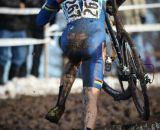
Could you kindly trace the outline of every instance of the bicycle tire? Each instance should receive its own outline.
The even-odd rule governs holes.
[[[115,101],[126,100],[127,100],[132,96],[131,92],[131,88],[129,87],[123,92],[116,90],[111,87],[104,81],[103,82],[102,89],[107,93],[114,98]]]
[[[130,55],[131,55],[132,63],[131,67],[132,67],[130,78],[130,84],[132,96],[133,101],[141,119],[146,120],[148,120],[150,115],[149,102],[149,100],[147,92],[147,84],[145,80],[145,74],[143,65],[139,56],[136,50],[135,45],[130,36],[127,32],[124,32],[122,36],[122,42],[124,42],[124,41],[128,43],[128,47],[130,47],[130,51],[129,48],[125,48],[128,49],[125,51],[129,51]],[[138,94],[138,92],[140,92],[142,97],[141,98]],[[138,87],[137,82],[141,82],[140,83]],[[128,62],[131,64],[129,60]],[[128,55],[129,57],[129,54]],[[136,67],[137,66],[139,67]]]

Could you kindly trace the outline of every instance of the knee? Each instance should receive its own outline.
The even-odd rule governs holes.
[[[86,100],[87,104],[93,106],[93,105],[96,106],[97,104],[98,97],[100,92],[100,89],[93,87],[85,87],[84,90],[84,94],[85,96],[84,97],[86,98],[85,102]]]

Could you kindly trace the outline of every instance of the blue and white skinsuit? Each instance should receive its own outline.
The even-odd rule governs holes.
[[[63,51],[64,54],[69,57],[70,60],[77,62],[81,62],[82,68],[82,70],[83,86],[94,87],[98,88],[99,89],[102,87],[103,79],[104,62],[103,61],[103,53],[104,45],[106,37],[105,26],[105,6],[106,2],[102,0],[70,0],[60,1],[52,0],[48,0],[44,5],[39,14],[37,18],[37,22],[40,26],[45,24],[53,18],[59,10],[61,7],[62,9],[68,22],[67,26],[63,32],[61,39],[61,47]]]

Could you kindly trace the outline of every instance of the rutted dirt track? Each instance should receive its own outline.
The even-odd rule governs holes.
[[[82,100],[81,94],[70,94],[66,107],[66,110],[58,125],[52,124],[44,119],[45,114],[49,109],[52,105],[56,103],[57,96],[33,97],[24,96],[18,97],[15,99],[0,100],[0,130],[79,130],[81,125],[81,105],[82,107],[81,98]],[[102,92],[98,104],[99,114],[97,119],[96,126],[96,130],[152,130],[156,130],[160,129],[160,88],[153,88],[149,91],[150,101],[151,117],[149,121],[145,122],[140,120],[137,113],[133,103],[131,99],[127,101],[116,102],[108,95]]]

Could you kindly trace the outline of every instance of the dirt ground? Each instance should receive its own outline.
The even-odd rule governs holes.
[[[81,126],[81,109],[82,105],[81,98],[82,100],[81,94],[71,94],[68,99],[65,113],[61,119],[58,125],[53,124],[44,119],[46,113],[52,106],[52,105],[56,103],[57,95],[47,96],[41,96],[37,97],[23,96],[18,97],[15,99],[0,100],[0,130],[80,130]],[[131,99],[127,101],[116,102],[108,95],[102,92],[98,103],[98,107],[99,113],[97,119],[96,126],[96,130],[152,130],[156,130],[160,129],[160,88],[153,88],[149,90],[150,103],[151,115],[150,120],[146,122],[139,119],[137,112],[133,103]]]

